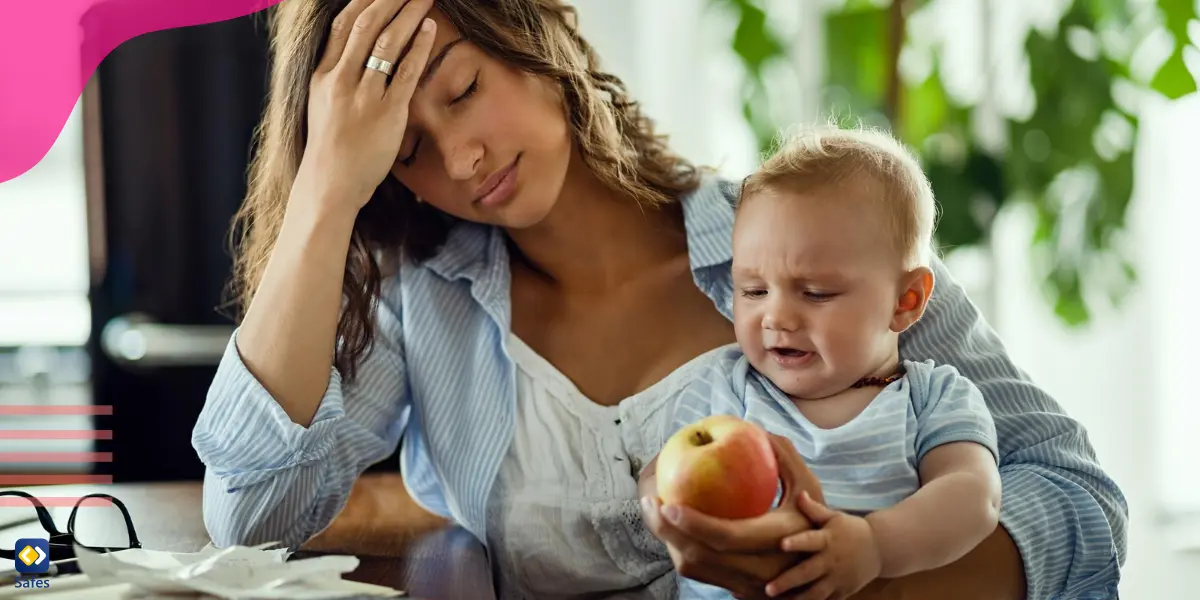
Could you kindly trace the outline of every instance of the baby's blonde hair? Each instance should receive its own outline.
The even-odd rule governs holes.
[[[760,167],[744,181],[739,202],[755,193],[767,190],[806,192],[864,178],[882,188],[878,206],[888,212],[884,221],[892,235],[896,250],[902,254],[906,269],[929,265],[932,257],[932,238],[936,217],[936,206],[931,186],[916,157],[896,138],[882,130],[859,127],[851,129],[830,125],[794,128],[780,138],[774,151]]]

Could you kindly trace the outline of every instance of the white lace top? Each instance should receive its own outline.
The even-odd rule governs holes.
[[[686,384],[694,370],[715,356],[715,350],[695,358],[659,382],[613,406],[602,406],[585,397],[569,379],[514,335],[509,335],[509,349],[517,367],[517,406],[515,435],[488,503],[489,546],[500,600],[572,598],[610,598],[658,600],[676,597],[677,582],[667,550],[642,524],[637,493],[637,473],[661,449],[663,431],[672,414],[673,396]]]

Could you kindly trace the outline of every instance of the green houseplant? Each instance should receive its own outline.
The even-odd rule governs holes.
[[[965,102],[948,95],[936,48],[909,32],[908,24],[938,0],[848,0],[823,12],[826,63],[822,109],[827,113],[890,129],[919,153],[939,201],[938,247],[988,246],[994,217],[1006,202],[1028,202],[1035,208],[1037,223],[1032,243],[1039,260],[1036,267],[1055,313],[1068,325],[1087,323],[1097,291],[1118,304],[1135,282],[1136,270],[1117,242],[1133,189],[1134,139],[1138,127],[1137,94],[1156,92],[1174,100],[1198,90],[1185,61],[1185,52],[1195,52],[1188,25],[1200,32],[1194,0],[1068,0],[1056,25],[1048,29],[1030,28],[1023,41],[1034,105],[1027,115],[998,115],[987,90],[979,101]],[[743,113],[763,152],[769,149],[781,124],[770,119],[767,67],[789,60],[789,41],[771,27],[770,8],[758,0],[708,0],[712,7],[730,11],[736,23],[730,46],[744,68]],[[1157,35],[1166,56],[1149,70],[1140,69],[1136,50]],[[915,75],[904,73],[901,57],[907,52],[923,53],[930,67]],[[988,143],[978,132],[978,121],[991,119],[1001,143]],[[985,36],[979,41],[985,58],[992,42]],[[1003,0],[979,0],[984,10]]]

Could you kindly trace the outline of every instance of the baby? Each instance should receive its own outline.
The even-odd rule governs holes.
[[[737,208],[733,239],[733,314],[737,341],[680,398],[662,438],[710,414],[731,414],[762,425],[767,431],[789,438],[821,484],[825,505],[804,494],[798,504],[816,529],[791,535],[781,531],[781,549],[810,555],[767,587],[769,596],[811,588],[815,598],[848,597],[877,577],[889,578],[939,567],[959,559],[996,529],[1001,495],[994,423],[978,389],[951,366],[899,359],[898,336],[921,318],[935,285],[930,265],[935,209],[932,191],[916,160],[889,135],[873,131],[821,128],[793,136],[745,182]],[[681,579],[681,597],[709,596],[717,588]],[[655,476],[655,460],[639,475],[645,484]]]

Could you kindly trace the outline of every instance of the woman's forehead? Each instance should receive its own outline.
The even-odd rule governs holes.
[[[434,21],[437,27],[433,44],[420,81],[422,86],[429,83],[440,68],[452,55],[463,52],[469,44],[464,44],[465,40],[456,28],[443,13],[435,8],[428,13],[428,17]]]
[[[445,46],[461,38],[461,33],[447,15],[439,9],[434,7],[427,13],[427,17],[433,20],[437,28],[431,53],[431,56],[435,54]]]

